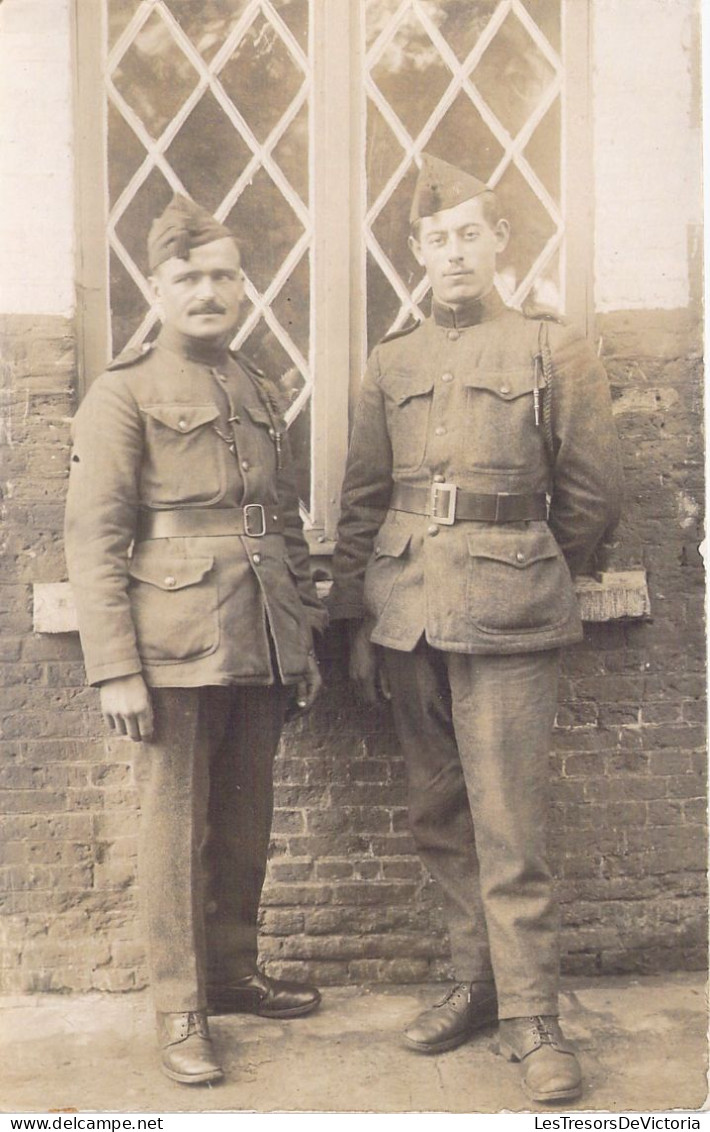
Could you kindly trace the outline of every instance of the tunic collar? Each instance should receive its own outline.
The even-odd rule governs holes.
[[[157,344],[170,351],[197,363],[212,367],[226,364],[229,358],[228,342],[197,339],[184,334],[167,325],[163,325],[157,339]]]
[[[432,305],[432,313],[435,323],[439,326],[459,329],[477,325],[497,317],[507,308],[497,291],[495,287],[485,295],[469,302],[456,309],[441,303],[434,299]]]

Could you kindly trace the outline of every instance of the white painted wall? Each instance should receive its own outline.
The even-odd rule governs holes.
[[[4,0],[0,5],[0,243],[2,267],[0,271],[0,313],[70,314],[74,306],[74,243],[70,27],[69,0]]]
[[[592,0],[594,67],[595,190],[596,194],[595,289],[597,310],[685,308],[689,300],[688,253],[688,224],[701,222],[701,130],[691,128],[691,25],[693,0]]]

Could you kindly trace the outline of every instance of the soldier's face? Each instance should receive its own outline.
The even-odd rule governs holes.
[[[187,261],[174,257],[159,266],[150,280],[165,324],[189,337],[207,340],[228,338],[236,326],[239,309],[244,293],[239,251],[233,240],[227,237],[191,250]]]
[[[476,197],[420,221],[418,238],[410,237],[410,246],[418,262],[425,267],[435,298],[440,302],[455,308],[467,302],[481,297],[492,289],[497,257],[507,245],[509,234],[508,223],[502,219],[492,228],[485,216],[482,198]]]

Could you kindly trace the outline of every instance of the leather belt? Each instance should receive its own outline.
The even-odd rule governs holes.
[[[463,520],[496,523],[547,519],[547,496],[543,493],[519,494],[504,493],[480,494],[461,490],[454,483],[434,483],[428,488],[395,483],[390,504],[391,509],[429,517],[434,522],[444,525],[452,525],[457,521]]]
[[[135,542],[153,539],[176,537],[245,535],[258,538],[268,534],[283,532],[284,527],[282,516],[275,506],[267,506],[257,503],[251,503],[241,507],[219,508],[198,508],[156,511],[140,511]]]

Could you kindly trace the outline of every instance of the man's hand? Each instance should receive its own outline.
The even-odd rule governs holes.
[[[314,654],[309,654],[308,659],[307,674],[297,683],[296,696],[296,704],[299,714],[306,713],[312,706],[322,686],[322,679],[316,659]]]
[[[366,622],[361,622],[351,634],[350,641],[350,677],[354,684],[358,699],[367,704],[374,705],[381,699],[389,701],[391,696],[387,678],[380,661],[378,648],[370,641],[370,625]]]
[[[153,712],[149,692],[142,675],[135,674],[109,680],[100,686],[101,708],[108,727],[120,735],[126,735],[135,742],[148,741],[153,737]]]

